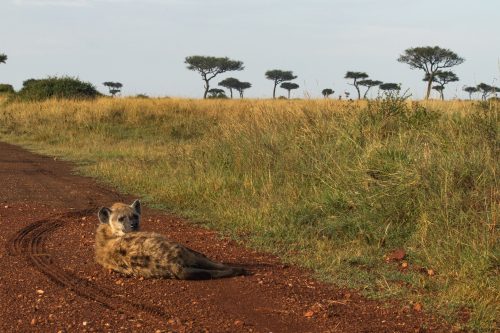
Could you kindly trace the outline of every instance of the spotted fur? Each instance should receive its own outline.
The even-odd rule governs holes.
[[[244,269],[225,265],[212,261],[202,254],[177,243],[168,240],[162,235],[157,233],[139,231],[141,212],[141,203],[137,200],[131,205],[116,203],[110,208],[100,208],[98,215],[100,223],[96,232],[95,254],[96,262],[106,268],[128,275],[156,278],[199,279],[208,279],[245,275]]]

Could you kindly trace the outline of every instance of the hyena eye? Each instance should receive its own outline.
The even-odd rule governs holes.
[[[118,218],[119,222],[124,222],[125,218],[126,217],[122,216]]]

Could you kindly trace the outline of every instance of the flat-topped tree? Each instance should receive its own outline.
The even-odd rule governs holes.
[[[443,101],[444,99],[444,93],[445,85],[451,82],[455,82],[459,80],[458,76],[454,73],[450,71],[437,71],[434,75],[432,79],[432,82],[436,83],[440,88],[436,89],[434,85],[432,88],[440,93],[440,97]],[[429,76],[427,73],[424,77],[423,81],[427,82],[429,80]]]
[[[204,98],[206,98],[210,88],[209,82],[215,77],[220,74],[230,71],[240,71],[244,69],[243,62],[230,59],[226,57],[222,57],[200,56],[197,55],[193,56],[189,56],[185,58],[185,62],[188,66],[186,67],[190,70],[197,71],[201,75],[204,82],[205,82],[204,89]]]
[[[428,84],[427,83],[426,99],[429,98],[434,77],[440,69],[449,68],[463,63],[465,60],[449,49],[444,49],[437,46],[432,47],[428,46],[426,47],[418,47],[406,49],[402,55],[398,58],[398,62],[409,64],[411,69],[420,69],[424,71],[426,75]]]
[[[468,86],[464,87],[463,90],[469,94],[469,100],[472,100],[472,94],[475,93],[476,93],[480,90],[476,87]]]
[[[241,83],[238,79],[230,77],[231,78],[227,78],[219,82],[218,85],[226,88],[229,89],[230,93],[230,97],[232,100],[233,96],[233,89],[237,89],[240,83]]]
[[[443,94],[444,87],[439,85],[436,85],[432,86],[432,89],[437,91],[438,93],[439,91],[440,97],[444,95]]]
[[[247,82],[239,82],[236,88],[236,89],[239,93],[240,94],[240,98],[243,98],[244,93],[245,92],[243,91],[247,89],[252,87],[251,83]]]
[[[288,71],[278,70],[274,69],[276,70],[270,70],[265,73],[266,78],[274,81],[273,95],[273,99],[275,99],[275,94],[277,85],[281,83],[293,80],[297,78],[297,76],[293,75],[293,71]]]
[[[379,85],[379,89],[383,90],[384,91],[397,91],[401,90],[400,84],[394,83],[383,83]]]
[[[110,94],[114,97],[116,94],[121,92],[121,88],[123,87],[123,84],[119,82],[114,82],[108,81],[103,83],[103,85],[107,87],[109,91]]]
[[[363,80],[367,78],[368,78],[369,75],[364,72],[356,72],[348,71],[345,75],[345,77],[343,78],[349,79],[353,79],[353,83],[349,85],[351,85],[354,86],[357,91],[358,95],[358,99],[361,99],[361,95],[359,87],[359,80]]]
[[[363,86],[367,88],[363,96],[364,99],[368,98],[367,97],[368,92],[370,89],[371,88],[375,86],[378,86],[383,83],[382,81],[367,79],[365,80],[361,80],[357,82],[359,84],[357,85]]]
[[[334,90],[333,90],[329,88],[326,88],[322,90],[322,95],[325,97],[323,98],[327,98],[334,93]]]
[[[487,99],[489,95],[500,92],[500,88],[486,84],[487,83],[481,83],[477,85],[478,92],[479,91],[482,95],[482,100],[486,100]]]
[[[288,91],[288,99],[290,99],[290,94],[291,90],[298,89],[299,87],[299,85],[295,83],[291,82],[284,82],[279,86],[282,88]]]

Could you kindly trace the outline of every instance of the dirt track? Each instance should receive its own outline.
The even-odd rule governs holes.
[[[81,332],[85,331],[114,332],[118,331],[133,332],[293,332],[450,332],[449,328],[433,317],[404,304],[385,304],[367,300],[352,291],[343,290],[317,282],[306,271],[284,265],[275,257],[244,248],[207,230],[193,226],[173,216],[146,208],[143,214],[142,229],[162,233],[219,261],[243,266],[252,272],[252,276],[206,281],[187,281],[128,278],[104,270],[93,262],[93,236],[97,221],[97,207],[119,201],[131,201],[132,197],[120,194],[105,188],[88,178],[71,175],[72,165],[28,152],[16,146],[0,143],[0,332]]]

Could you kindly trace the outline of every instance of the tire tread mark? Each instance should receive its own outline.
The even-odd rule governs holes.
[[[17,232],[7,243],[7,251],[9,255],[14,256],[22,255],[27,258],[28,262],[47,277],[51,281],[60,286],[70,290],[79,296],[96,302],[109,309],[137,317],[138,311],[148,316],[163,322],[163,319],[168,318],[167,314],[160,308],[155,306],[131,301],[118,296],[112,289],[100,287],[93,282],[80,278],[73,274],[68,272],[54,264],[51,255],[47,253],[44,245],[51,233],[62,226],[66,223],[65,219],[70,218],[86,216],[97,210],[93,208],[84,210],[68,212],[57,216],[36,221]]]

